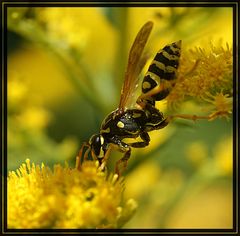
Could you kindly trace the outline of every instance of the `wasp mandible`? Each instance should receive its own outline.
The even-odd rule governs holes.
[[[170,92],[176,81],[181,51],[181,40],[170,44],[158,51],[150,65],[147,72],[144,77],[142,83],[142,91],[140,96],[134,102],[132,97],[139,82],[139,75],[144,64],[141,58],[145,46],[153,26],[153,23],[150,21],[145,23],[138,33],[130,50],[124,82],[121,92],[120,102],[118,108],[107,116],[102,123],[100,129],[100,133],[92,135],[88,142],[83,143],[77,158],[82,158],[84,148],[88,147],[82,159],[86,160],[90,151],[93,159],[98,160],[99,164],[104,168],[110,153],[111,149],[115,149],[123,153],[123,157],[116,162],[115,171],[120,176],[120,164],[124,165],[122,172],[126,167],[131,154],[131,148],[143,148],[149,145],[150,139],[148,132],[164,128],[170,121],[174,117],[169,117],[165,118],[162,113],[155,106],[155,102],[166,98]],[[122,141],[126,138],[140,138],[140,141],[129,143]],[[190,117],[181,117],[188,119]]]

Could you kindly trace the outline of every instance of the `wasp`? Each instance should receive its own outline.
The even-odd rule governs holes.
[[[116,162],[115,171],[120,176],[120,165],[124,165],[122,171],[127,167],[127,162],[131,155],[131,148],[143,148],[149,145],[150,139],[148,132],[161,129],[169,123],[172,117],[164,117],[163,113],[156,108],[155,103],[167,97],[176,82],[177,74],[181,52],[181,40],[170,44],[158,51],[150,65],[143,79],[142,83],[141,94],[134,102],[133,99],[139,80],[139,75],[144,65],[142,57],[143,51],[148,39],[154,23],[150,21],[145,23],[138,33],[130,50],[129,55],[128,62],[118,108],[107,116],[102,123],[100,129],[100,133],[92,135],[88,142],[83,143],[77,158],[82,158],[84,148],[88,147],[83,157],[86,160],[90,151],[93,159],[97,160],[104,169],[111,150],[115,149],[123,153],[123,157]],[[127,138],[132,138],[136,141],[130,143],[123,140]]]

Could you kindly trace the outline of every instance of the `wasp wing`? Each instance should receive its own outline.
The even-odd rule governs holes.
[[[117,112],[118,114],[124,112],[126,108],[130,107],[129,106],[132,102],[134,95],[134,93],[138,84],[138,76],[146,60],[146,57],[141,60],[140,59],[147,41],[153,26],[153,22],[149,21],[145,23],[138,33],[130,50],[128,61],[127,70],[126,70],[124,83],[121,92],[121,96],[119,106]]]

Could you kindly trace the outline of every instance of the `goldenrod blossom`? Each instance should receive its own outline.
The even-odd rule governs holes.
[[[231,103],[232,91],[232,62],[233,58],[232,54],[232,50],[227,43],[226,48],[222,47],[221,44],[214,46],[210,43],[208,48],[196,48],[188,51],[184,51],[181,58],[178,78],[175,86],[167,98],[168,106],[172,108],[176,108],[180,104],[188,99],[194,100],[198,102],[206,102],[211,104],[213,110],[211,115],[210,113],[210,118],[213,116],[226,116],[230,114],[232,109]]]
[[[8,228],[102,228],[116,228],[121,226],[129,220],[136,208],[136,204],[134,200],[123,201],[122,190],[123,192],[123,182],[121,178],[117,179],[115,175],[111,175],[107,176],[105,172],[98,170],[94,162],[85,162],[80,171],[76,168],[71,169],[67,166],[55,165],[53,171],[48,166],[31,164],[28,158],[26,164],[22,164],[18,170],[9,172],[8,181]]]

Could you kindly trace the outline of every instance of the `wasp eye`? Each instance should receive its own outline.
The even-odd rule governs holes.
[[[91,137],[89,142],[94,153],[98,158],[102,158],[104,155],[104,153],[102,149],[102,146],[104,142],[104,139],[102,135],[98,134],[97,134],[95,135],[94,135]]]

